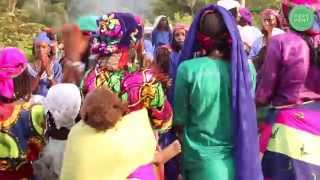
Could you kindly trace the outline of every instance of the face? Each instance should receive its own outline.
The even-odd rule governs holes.
[[[276,16],[269,14],[265,15],[262,18],[262,20],[263,28],[268,31],[272,31],[273,28],[277,26],[277,21]]]
[[[159,25],[161,26],[159,27],[166,27],[168,25],[168,21],[167,18],[162,18],[160,21]]]
[[[41,55],[45,55],[49,56],[50,54],[50,50],[51,50],[50,46],[46,43],[42,42],[38,43],[36,43],[35,46],[35,52],[37,57],[39,57]]]
[[[183,29],[179,29],[175,31],[174,36],[175,40],[178,44],[182,46],[185,40],[186,36],[186,31]]]

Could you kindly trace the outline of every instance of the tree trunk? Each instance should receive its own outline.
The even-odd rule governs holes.
[[[37,8],[40,9],[41,7],[41,0],[36,0]]]
[[[17,3],[17,0],[9,0],[8,10],[10,14],[14,15]]]
[[[241,0],[241,4],[244,8],[246,4],[246,0]]]

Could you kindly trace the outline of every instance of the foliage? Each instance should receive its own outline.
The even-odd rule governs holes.
[[[60,27],[64,23],[70,20],[70,0],[17,0],[17,9],[14,16],[8,14],[7,9],[9,0],[0,0],[0,47],[9,46],[16,46],[24,50],[30,58],[31,56],[32,44],[32,40],[41,27],[46,26]],[[151,26],[153,17],[162,14],[169,16],[173,24],[182,23],[189,25],[192,21],[192,17],[200,8],[209,3],[215,3],[217,0],[150,0],[152,3],[153,14],[147,15],[147,19],[145,21],[146,26]],[[255,13],[255,24],[259,27],[259,13],[266,8],[278,8],[281,0],[246,0],[246,5]],[[139,10],[139,8],[143,10],[142,6],[136,1],[135,7]],[[122,5],[126,7],[128,6]]]
[[[30,18],[28,14],[24,11],[18,10],[14,16],[9,15],[7,12],[2,10],[0,14],[0,47],[17,47],[24,51],[29,59],[32,59],[32,41],[34,36],[38,33],[40,29],[44,27],[45,26],[37,23],[35,23],[29,22],[26,20]]]
[[[172,22],[174,25],[178,23],[181,23],[186,25],[190,25],[192,23],[193,17],[191,15],[184,13],[186,14],[183,14],[179,12],[178,12],[174,14],[174,18],[173,18]]]

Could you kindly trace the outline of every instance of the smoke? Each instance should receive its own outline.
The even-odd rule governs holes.
[[[68,13],[71,20],[73,20],[82,15],[99,15],[113,11],[130,12],[134,13],[148,19],[152,18],[153,14],[152,4],[154,0],[70,0],[68,6]]]

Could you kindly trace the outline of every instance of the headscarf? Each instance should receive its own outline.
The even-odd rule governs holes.
[[[97,26],[97,19],[100,17],[96,16],[92,16],[93,15],[89,16],[80,16],[76,21],[76,23],[79,27],[81,31],[95,32],[96,31],[98,27]]]
[[[227,10],[230,10],[236,8],[240,8],[240,6],[241,6],[239,2],[235,0],[219,0],[217,3],[217,5],[223,7]]]
[[[162,18],[167,18],[168,20],[168,17],[164,15],[159,15],[161,16],[157,16],[155,19],[152,29],[152,31],[156,30]],[[172,25],[169,23],[169,19],[168,21],[170,30],[172,30]]]
[[[239,12],[241,17],[250,25],[252,25],[252,14],[248,8],[240,8],[240,11]]]
[[[49,45],[51,44],[51,42],[50,38],[49,38],[47,33],[43,31],[39,33],[34,39],[34,43],[45,43]]]
[[[2,96],[9,99],[12,99],[14,94],[14,87],[13,78],[17,77],[18,76],[23,72],[27,65],[27,59],[23,52],[17,48],[9,47],[10,48],[6,48],[0,49],[0,96]]]
[[[197,33],[201,18],[205,12],[209,10],[218,11],[221,15],[224,21],[232,39],[231,58],[231,68],[232,88],[232,103],[233,125],[234,151],[236,175],[236,180],[261,180],[262,176],[261,165],[259,157],[258,141],[256,112],[254,99],[252,95],[252,84],[249,73],[249,67],[247,59],[234,17],[222,7],[214,5],[209,5],[200,11],[195,17],[188,34],[182,51],[179,63],[194,57],[194,53],[198,50],[199,45],[196,39]]]
[[[76,117],[77,117],[80,110],[81,100],[81,98],[80,91],[76,85],[72,84],[65,83],[61,83],[53,86],[49,89],[48,93],[44,101],[44,106],[52,115],[55,122],[57,128],[59,129],[62,127],[68,128],[69,129],[74,125]]]
[[[143,26],[142,22],[140,18],[129,13],[123,13],[118,12],[114,13],[110,13],[102,16],[98,19],[98,32],[97,36],[93,41],[91,46],[92,50],[92,53],[100,56],[108,56],[114,53],[122,53],[122,56],[120,60],[119,64],[126,64],[128,57],[128,50],[131,45],[137,44],[143,35]]]
[[[280,14],[276,11],[272,9],[266,8],[268,9],[263,10],[261,13],[261,18],[263,18],[267,16],[275,16],[277,22],[277,26],[279,27],[281,22],[279,15]]]
[[[187,26],[183,24],[178,23],[174,26],[173,31],[173,35],[177,30],[181,30],[181,29],[186,31],[187,32],[188,31],[188,27]]]
[[[181,47],[182,49],[181,45],[179,45],[176,41],[174,36],[177,31],[179,30],[183,30],[185,31],[185,35],[187,35],[188,29],[188,27],[186,25],[182,24],[178,24],[180,23],[176,24],[174,28],[173,29],[173,37],[171,41],[171,46],[172,50],[176,51],[176,52],[180,51]]]

